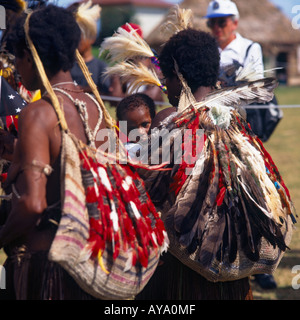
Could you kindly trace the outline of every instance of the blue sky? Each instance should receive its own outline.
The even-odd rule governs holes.
[[[293,6],[298,5],[300,5],[300,0],[268,0],[271,2],[282,9],[282,11],[289,17],[291,18],[296,15],[292,13],[292,10]],[[76,1],[77,0],[58,0],[58,4],[64,6],[66,6]],[[176,4],[181,2],[181,0],[164,0],[164,1]],[[49,2],[54,1],[56,0],[49,0]]]
[[[295,12],[293,15],[292,10],[292,8],[297,5],[300,5],[300,0],[269,0],[278,7],[282,9],[282,10],[289,18],[293,18],[295,16]]]

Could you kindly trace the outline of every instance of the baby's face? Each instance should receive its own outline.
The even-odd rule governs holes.
[[[151,123],[152,121],[148,107],[142,105],[137,108],[132,110],[128,110],[124,116],[123,117],[123,121],[127,121],[127,130],[129,136],[131,130],[137,129],[140,136],[142,136],[147,135],[150,129]],[[138,142],[136,141],[131,141],[134,142]]]

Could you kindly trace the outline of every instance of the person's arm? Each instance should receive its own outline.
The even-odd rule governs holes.
[[[41,214],[47,206],[46,199],[46,187],[47,179],[46,175],[42,173],[40,167],[32,165],[35,163],[46,165],[50,163],[49,140],[47,125],[45,123],[45,115],[41,116],[41,110],[36,107],[27,106],[21,113],[19,121],[19,137],[17,142],[12,165],[12,168],[17,168],[18,171],[14,185],[14,191],[12,201],[12,209],[8,216],[5,224],[0,230],[0,247],[8,244],[17,238],[24,235],[34,228]]]

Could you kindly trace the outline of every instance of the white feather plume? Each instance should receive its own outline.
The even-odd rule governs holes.
[[[174,34],[193,26],[193,20],[192,22],[193,14],[191,9],[184,9],[179,7],[179,5],[176,5],[171,8],[169,13],[166,19],[166,21],[161,27],[161,31],[167,39],[168,38],[169,38]]]
[[[272,78],[264,78],[257,80],[248,82],[235,87],[230,87],[214,91],[212,94],[207,95],[205,99],[195,104],[194,107],[201,108],[199,107],[206,106],[211,107],[220,105],[236,107],[253,103],[254,102],[266,102],[271,101],[274,95],[273,91],[277,85],[276,79]]]
[[[77,10],[76,15],[76,20],[80,28],[82,33],[85,38],[92,38],[96,36],[97,28],[97,21],[100,17],[101,7],[98,5],[93,5],[92,1],[90,0],[87,2],[81,3]]]
[[[250,81],[255,81],[264,78],[262,74],[257,72],[255,68],[255,63],[252,61],[248,63],[243,67],[241,66],[236,72],[236,76],[235,80],[237,83],[237,84],[245,81],[249,82]],[[276,67],[278,68],[267,69],[269,70],[264,70],[263,73],[270,73],[275,71],[276,70],[283,69],[280,67]]]
[[[141,62],[136,64],[129,62],[124,61],[110,67],[106,69],[105,75],[109,76],[112,75],[119,75],[120,79],[123,84],[127,83],[127,91],[129,94],[140,88],[141,86],[146,85],[154,85],[159,87],[163,87],[157,75],[153,70],[148,68]]]
[[[129,32],[121,27],[118,28],[117,32],[115,32],[113,36],[106,38],[102,43],[100,49],[100,55],[107,50],[108,52],[108,56],[112,62],[117,62],[129,60],[134,59],[138,57],[145,57],[150,58],[154,56],[153,52],[149,46],[139,35],[136,30],[131,27],[129,23],[127,25],[131,32]]]
[[[253,61],[249,63],[243,67],[241,67],[237,70],[236,74],[236,78],[235,80],[236,82],[245,81],[254,81],[263,78],[262,74],[259,73],[255,70]]]
[[[284,217],[285,213],[282,207],[279,193],[278,193],[274,184],[266,173],[266,169],[264,161],[261,154],[254,146],[250,144],[248,140],[241,134],[237,133],[231,137],[232,141],[235,145],[239,146],[240,153],[245,163],[247,162],[252,168],[252,172],[254,172],[259,182],[265,197],[268,208],[268,210],[263,209],[255,202],[256,206],[260,208],[268,217],[274,220],[278,223],[280,223],[280,217]],[[236,157],[232,154],[235,163],[243,170],[248,170],[244,164]],[[241,180],[241,185],[247,185],[247,181]],[[254,203],[255,201],[253,198],[252,200]],[[245,188],[247,192],[247,187],[245,187]],[[239,178],[242,179],[242,176]]]
[[[231,120],[231,111],[233,108],[222,105],[217,105],[219,106],[212,106],[209,111],[208,114],[210,118],[213,122],[214,124],[219,126],[221,128],[226,129],[229,127]]]

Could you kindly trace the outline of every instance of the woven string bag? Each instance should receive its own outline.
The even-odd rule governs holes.
[[[162,249],[165,245],[166,235],[163,224],[150,199],[145,190],[143,182],[135,172],[127,165],[120,165],[116,163],[100,163],[95,150],[84,145],[79,141],[67,130],[62,130],[61,176],[62,204],[62,216],[56,234],[49,253],[49,259],[58,263],[72,276],[82,289],[97,298],[106,299],[130,299],[142,290],[155,271]]]
[[[139,293],[150,279],[156,268],[164,241],[165,234],[163,225],[146,193],[142,182],[139,177],[134,175],[129,168],[125,169],[116,164],[110,165],[111,171],[118,170],[121,174],[114,173],[120,181],[115,181],[113,175],[107,176],[112,187],[119,183],[119,190],[112,190],[111,196],[115,199],[110,199],[109,193],[102,184],[103,193],[99,195],[98,199],[86,199],[90,196],[87,191],[88,187],[94,180],[89,170],[82,168],[82,162],[83,153],[79,153],[78,148],[70,134],[63,131],[61,163],[62,171],[62,215],[57,232],[49,253],[49,259],[58,263],[73,277],[82,289],[95,297],[103,299],[129,299]],[[119,227],[114,230],[113,221],[110,215],[105,215],[104,211],[111,213],[114,205]],[[124,193],[120,198],[120,191],[135,192],[136,199],[126,202]],[[102,164],[98,164],[102,171],[105,176],[106,168]],[[127,189],[129,180],[133,184]],[[106,233],[104,226],[106,222]],[[102,206],[102,211],[98,209]]]

